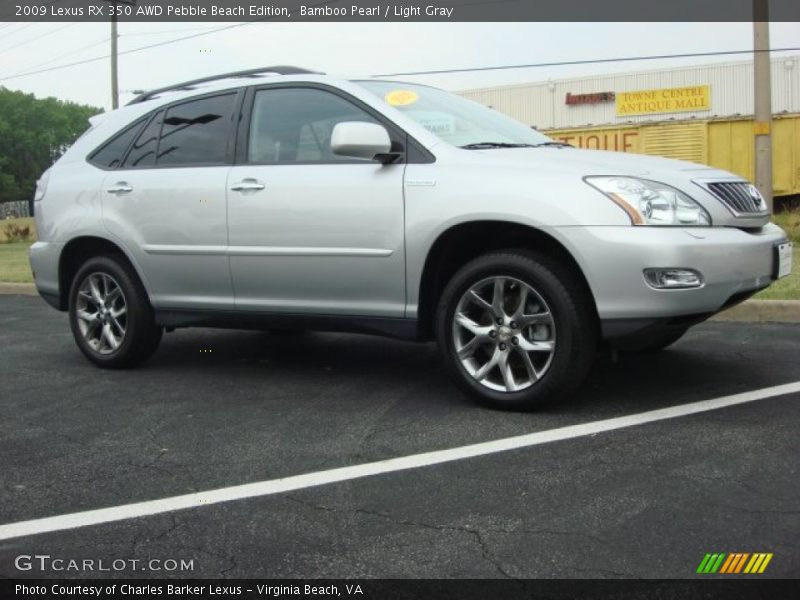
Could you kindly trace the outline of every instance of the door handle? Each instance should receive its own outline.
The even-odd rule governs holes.
[[[117,195],[126,194],[132,192],[133,188],[126,182],[118,182],[111,187],[107,188],[108,193]]]
[[[234,191],[255,191],[262,190],[266,187],[263,183],[254,178],[246,178],[241,181],[232,185],[230,189]]]

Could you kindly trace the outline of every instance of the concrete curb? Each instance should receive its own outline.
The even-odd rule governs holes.
[[[38,295],[35,285],[30,283],[14,283],[0,282],[0,295],[20,295],[33,296]]]
[[[716,315],[710,320],[719,321],[800,323],[800,300],[749,300]]]
[[[779,300],[749,300],[741,304],[715,315],[711,320],[715,321],[800,323],[800,300],[783,301]],[[33,296],[38,295],[34,284],[22,283],[6,283],[0,282],[0,295],[20,295]]]

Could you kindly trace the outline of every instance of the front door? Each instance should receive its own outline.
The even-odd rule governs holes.
[[[329,148],[332,130],[337,123],[347,121],[377,122],[375,118],[349,99],[327,90],[311,87],[274,86],[254,91],[245,144],[239,145],[245,155],[241,163],[231,169],[228,176],[229,256],[237,309],[246,311],[365,316],[403,317],[405,302],[405,274],[403,180],[404,164],[382,165],[376,161],[352,159],[334,155]]]

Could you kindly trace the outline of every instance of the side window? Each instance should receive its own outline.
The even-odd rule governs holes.
[[[347,100],[327,91],[308,88],[279,88],[258,90],[255,95],[251,119],[248,146],[248,163],[328,162],[340,160],[349,161],[354,159],[333,154],[330,148],[330,140],[334,126],[340,122],[353,121],[377,123],[376,119]]]
[[[236,94],[226,94],[196,100],[168,108],[163,122],[158,149],[157,165],[180,165],[221,164],[225,163],[232,116]]]
[[[164,113],[162,111],[156,115],[144,129],[133,144],[123,165],[126,168],[140,168],[154,165],[158,143],[158,138]]]
[[[145,120],[140,120],[118,134],[91,155],[89,159],[90,162],[102,168],[115,168],[119,166],[122,158],[133,140],[144,125]]]

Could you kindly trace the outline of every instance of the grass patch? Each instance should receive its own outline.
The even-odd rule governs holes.
[[[800,206],[774,214],[772,220],[785,231],[795,245],[793,255],[792,272],[789,276],[774,283],[767,289],[758,294],[753,298],[767,300],[800,300]]]
[[[32,243],[36,240],[36,229],[33,217],[25,218],[0,219],[0,243],[18,242],[21,241]],[[19,232],[25,232],[25,235],[20,239]]]
[[[800,243],[800,207],[796,207],[790,210],[786,210],[773,215],[772,221],[783,229],[792,241],[796,244]]]
[[[0,282],[25,283],[33,283],[33,278],[30,268],[28,256],[28,248],[36,239],[36,230],[33,218],[16,218],[12,219],[0,219]],[[24,233],[23,239],[19,238]]]
[[[0,282],[27,283],[32,283],[33,279],[29,264],[28,253],[28,249],[30,245],[28,242],[17,242],[13,243],[6,243],[0,244]]]

